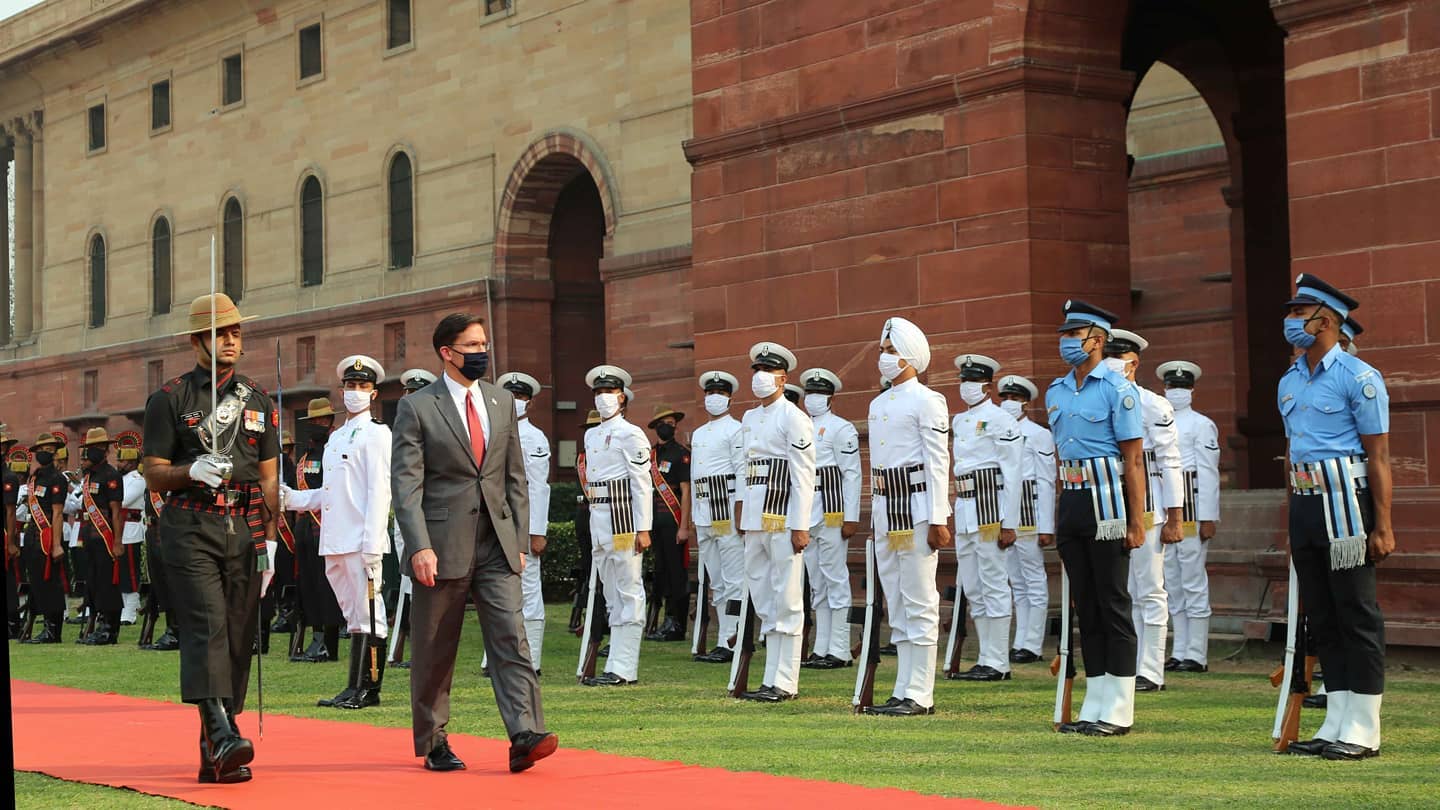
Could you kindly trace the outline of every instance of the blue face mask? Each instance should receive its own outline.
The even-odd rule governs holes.
[[[1286,317],[1284,321],[1284,334],[1288,343],[1297,348],[1308,349],[1316,342],[1317,336],[1307,332],[1305,327],[1309,320],[1301,317]]]
[[[1061,359],[1069,366],[1075,367],[1089,360],[1089,354],[1083,347],[1085,339],[1074,337],[1061,337],[1059,344],[1059,351]]]

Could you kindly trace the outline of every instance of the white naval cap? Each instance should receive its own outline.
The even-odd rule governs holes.
[[[1148,349],[1149,344],[1147,340],[1134,332],[1117,328],[1112,328],[1109,333],[1109,338],[1104,350],[1106,354],[1114,354],[1134,352],[1138,354]]]
[[[626,399],[627,407],[634,404],[637,398],[635,394],[631,388],[626,387],[622,389]]]
[[[532,398],[538,395],[542,389],[540,383],[530,375],[519,372],[509,372],[499,377],[497,382],[501,387],[514,393],[518,393]]]
[[[622,368],[612,365],[599,365],[589,370],[585,376],[586,385],[593,390],[599,388],[608,388],[625,389],[628,396],[628,387],[632,382],[631,375]]]
[[[437,376],[427,370],[416,368],[405,370],[400,376],[400,380],[404,388],[411,391],[418,390],[436,381]]]
[[[838,376],[825,368],[812,368],[804,371],[800,376],[800,382],[806,392],[832,395],[842,390],[843,386]]]
[[[342,382],[353,380],[365,381],[378,385],[385,380],[384,370],[380,363],[371,357],[357,354],[346,357],[337,364],[336,373]]]
[[[696,379],[701,390],[707,392],[714,390],[722,390],[732,394],[737,390],[739,384],[737,378],[727,372],[716,370],[711,370],[703,373]]]
[[[769,342],[760,342],[751,347],[749,354],[752,364],[752,369],[766,368],[779,370],[787,372],[794,370],[797,364],[796,356],[787,348],[777,343]]]
[[[1000,394],[1010,393],[1024,396],[1031,401],[1035,400],[1039,395],[1038,387],[1030,380],[1022,376],[1016,375],[1007,375],[998,382]]]
[[[1191,388],[1202,375],[1202,370],[1197,364],[1188,361],[1179,360],[1162,363],[1156,370],[1156,376],[1168,386]]]
[[[955,357],[954,364],[960,372],[961,381],[980,381],[993,379],[994,374],[998,372],[1001,366],[999,362],[987,356],[976,354],[963,354]]]

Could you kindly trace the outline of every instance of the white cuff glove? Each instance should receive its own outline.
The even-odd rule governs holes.
[[[262,573],[262,578],[261,597],[264,598],[267,593],[275,573],[275,565],[276,555],[278,551],[278,542],[274,540],[268,540],[266,544],[268,561],[268,565]]]
[[[383,559],[383,555],[377,554],[363,554],[362,557],[366,568],[367,578],[373,582],[378,586],[381,580],[381,575]]]
[[[292,490],[286,485],[282,483],[279,487],[279,507],[281,512],[288,511],[288,503],[290,499]]]
[[[200,458],[192,462],[188,471],[189,477],[193,480],[214,488],[220,487],[224,480],[220,469],[212,462],[204,458]]]

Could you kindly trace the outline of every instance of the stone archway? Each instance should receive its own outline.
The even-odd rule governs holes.
[[[584,135],[558,130],[545,135],[533,142],[518,158],[508,177],[501,196],[495,247],[496,274],[508,280],[543,280],[549,277],[547,269],[537,261],[547,259],[552,218],[560,192],[580,175],[588,173],[596,186],[604,216],[605,254],[609,255],[618,214],[613,176],[598,149]]]

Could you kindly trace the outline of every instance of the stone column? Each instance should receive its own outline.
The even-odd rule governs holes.
[[[14,129],[15,197],[15,315],[11,339],[18,341],[30,338],[33,326],[33,279],[32,275],[33,247],[33,154],[31,137],[18,118]]]
[[[30,302],[27,314],[27,336],[32,337],[37,330],[43,328],[43,295],[45,251],[44,224],[44,171],[42,132],[43,128],[42,112],[36,111],[29,116],[28,122],[32,143],[32,175],[31,186],[32,248],[30,294]]]
[[[4,205],[0,207],[0,347],[9,344],[13,335],[9,304],[10,284],[9,217],[9,203],[7,195]],[[0,128],[0,191],[5,190],[8,168],[13,153],[4,130]]]

